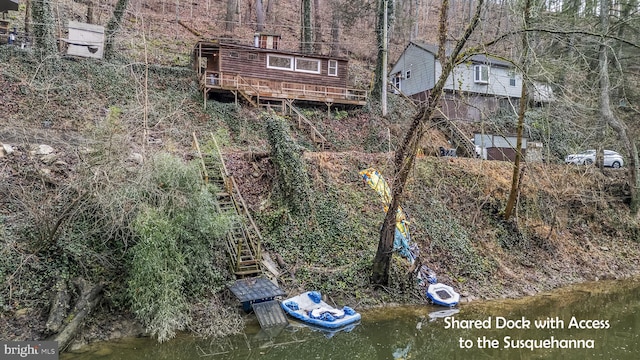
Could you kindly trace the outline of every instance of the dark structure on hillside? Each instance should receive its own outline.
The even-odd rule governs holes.
[[[315,54],[306,54],[278,49],[280,36],[271,34],[256,34],[253,46],[241,44],[226,40],[201,41],[196,44],[193,51],[193,65],[199,76],[205,102],[210,93],[232,93],[237,101],[239,95],[254,106],[282,106],[283,110],[288,102],[298,101],[325,104],[329,107],[335,104],[340,104],[361,106],[366,103],[367,91],[347,87],[348,69],[348,59]]]

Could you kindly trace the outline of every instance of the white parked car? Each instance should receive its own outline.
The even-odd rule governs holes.
[[[596,154],[596,150],[587,150],[577,154],[572,154],[568,155],[565,159],[565,163],[569,164],[584,165],[589,165],[595,163]],[[607,167],[619,168],[624,165],[624,161],[621,155],[614,151],[608,150],[604,150],[604,166]]]

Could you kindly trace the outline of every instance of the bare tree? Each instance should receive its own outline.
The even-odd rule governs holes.
[[[394,0],[378,0],[377,24],[376,29],[376,37],[378,49],[375,72],[374,73],[374,81],[371,92],[371,96],[376,99],[381,99],[383,83],[383,75],[384,77],[387,69],[384,69],[385,45],[385,38],[384,33],[388,31],[393,21],[394,5]],[[384,28],[384,23],[385,11],[387,18],[387,29]]]
[[[74,2],[86,5],[87,7],[87,12],[86,19],[87,23],[92,24],[94,23],[94,4],[92,0],[73,0]]]
[[[265,14],[262,0],[256,0],[256,27],[256,31],[259,32],[263,31],[265,24]]]
[[[227,0],[226,14],[225,19],[225,31],[227,32],[231,32],[234,30],[235,24],[235,18],[237,10],[237,0]]]
[[[311,0],[302,0],[301,5],[301,36],[300,51],[307,53],[311,53],[313,49],[313,41],[312,16],[312,5]]]
[[[266,10],[266,14],[267,20],[270,24],[274,22],[277,11],[276,10],[278,7],[278,0],[269,0],[267,3]]]
[[[31,13],[32,18],[34,42],[37,48],[41,49],[44,52],[50,54],[56,53],[57,49],[54,31],[54,18],[52,13],[51,2],[46,0],[32,0]]]
[[[376,255],[374,259],[371,280],[374,285],[383,286],[388,285],[389,272],[396,222],[396,213],[404,191],[410,171],[413,167],[420,140],[426,130],[426,126],[438,106],[446,80],[459,60],[465,57],[462,50],[478,25],[482,8],[485,0],[478,0],[473,17],[466,27],[464,34],[460,37],[451,53],[442,66],[442,72],[428,98],[428,102],[422,106],[419,112],[413,119],[400,145],[395,154],[394,163],[393,191],[391,203],[385,217],[381,232]],[[439,22],[446,22],[446,10],[440,12]],[[445,43],[440,43],[439,47],[444,47]],[[447,29],[443,24],[440,29]]]
[[[107,25],[105,31],[105,35],[106,39],[104,53],[106,59],[114,57],[114,46],[115,38],[120,28],[123,17],[129,2],[129,0],[118,0],[115,6],[114,10],[113,15]]]
[[[321,19],[320,0],[314,0],[313,3],[314,30],[315,43],[314,48],[316,53],[322,53],[322,32]]]
[[[517,137],[514,162],[513,167],[512,181],[511,188],[504,214],[506,220],[510,219],[516,204],[516,200],[519,194],[519,188],[521,173],[520,164],[522,156],[522,140],[525,115],[527,108],[527,87],[524,81],[523,81],[518,114]],[[523,12],[523,21],[522,44],[522,51],[521,70],[523,74],[523,80],[525,80],[528,68],[529,43],[527,30],[529,26],[530,13],[532,9],[531,0],[525,0]]]
[[[340,46],[341,22],[340,15],[340,10],[336,3],[333,3],[332,6],[331,32],[331,37],[330,54],[335,55],[339,54]]]
[[[29,37],[31,33],[31,22],[32,24],[31,18],[32,14],[31,13],[31,0],[27,0],[25,6],[25,26],[24,24],[25,32],[25,37]]]
[[[631,213],[637,216],[639,203],[638,194],[639,181],[638,176],[638,153],[637,148],[629,137],[626,126],[612,111],[610,98],[611,90],[611,85],[609,71],[609,53],[611,50],[610,42],[606,36],[602,36],[602,41],[599,47],[598,67],[600,92],[599,97],[599,110],[602,118],[617,134],[624,147],[631,156],[630,166],[631,172],[630,186],[631,190]],[[609,19],[611,4],[611,0],[600,0],[600,23],[602,34],[607,35],[610,31],[610,23]]]

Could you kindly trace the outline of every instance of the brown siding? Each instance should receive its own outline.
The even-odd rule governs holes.
[[[287,56],[297,56],[289,54],[282,54],[275,52],[262,51],[258,49],[226,48],[220,47],[220,71],[223,73],[238,74],[242,76],[258,78],[270,80],[328,86],[343,87],[347,87],[347,68],[348,62],[344,60],[336,60],[338,63],[338,76],[328,76],[328,59],[320,58],[321,62],[321,74],[311,74],[299,72],[274,69],[268,69],[266,66],[266,59],[268,53]],[[309,59],[320,59],[309,55]],[[237,57],[230,57],[233,53],[237,54]],[[250,54],[256,55],[251,59]]]
[[[495,147],[491,148],[487,148],[487,160],[495,160],[515,162],[515,149],[511,148],[498,148]],[[526,158],[526,149],[522,149],[522,156]]]
[[[440,100],[440,108],[447,119],[454,120],[460,120],[474,122],[482,121],[492,117],[501,109],[505,109],[509,110],[513,107],[517,107],[519,103],[517,99],[511,99],[512,104],[509,103],[509,99],[498,98],[493,96],[471,95],[465,95],[448,93],[443,94]],[[425,91],[410,96],[415,99],[423,102],[428,100],[429,91]]]

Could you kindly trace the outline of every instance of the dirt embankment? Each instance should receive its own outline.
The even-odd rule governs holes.
[[[512,163],[462,158],[440,158],[427,156],[419,159],[402,205],[412,217],[412,235],[423,250],[423,261],[435,269],[441,278],[457,287],[468,299],[483,298],[519,297],[582,281],[621,278],[639,274],[640,247],[636,220],[629,213],[628,171],[538,163],[523,165],[524,176],[520,186],[517,209],[513,220],[504,221],[502,213],[511,187]],[[359,180],[357,171],[373,165],[384,174],[391,174],[391,157],[387,154],[365,154],[358,152],[327,153],[305,153],[309,173],[319,187],[328,182],[347,191],[362,192],[367,200],[361,204],[353,204],[352,211],[361,212],[363,217],[379,216],[380,209],[374,194],[367,199],[368,190]],[[249,154],[228,154],[229,166],[252,210],[259,211],[272,190],[273,171],[267,158],[252,160]],[[466,250],[478,259],[478,273],[470,273],[460,267],[466,262],[450,260]],[[455,227],[458,231],[445,232],[445,226]],[[433,218],[449,224],[441,227]]]
[[[536,163],[525,165],[515,218],[507,223],[501,217],[511,184],[512,163],[474,159],[425,156],[419,158],[407,189],[403,207],[411,217],[412,235],[421,248],[422,261],[436,271],[441,281],[453,285],[468,300],[527,296],[568,284],[591,280],[621,278],[638,274],[640,253],[636,220],[629,215],[627,169],[618,170]],[[335,188],[345,194],[345,205],[353,219],[364,219],[367,226],[382,220],[382,211],[376,195],[362,183],[357,172],[366,167],[374,166],[384,174],[392,174],[391,153],[375,154],[352,151],[348,152],[305,152],[304,157],[310,179],[318,189]],[[46,160],[46,154],[39,154],[37,148],[14,144],[15,152],[1,157],[3,182],[20,187],[22,176],[39,176],[52,185],[61,183],[72,177],[78,147],[68,144],[54,132],[47,132],[49,140],[55,144],[56,160]],[[228,170],[233,174],[250,209],[257,214],[265,210],[273,194],[275,171],[267,152],[225,152]],[[15,320],[6,319],[13,329],[36,338],[42,327],[34,326],[44,318],[44,312],[34,310],[16,314]],[[104,339],[124,334],[122,325],[105,325],[95,320],[88,338]],[[367,229],[371,256],[375,253],[377,228]],[[19,324],[26,318],[34,319],[29,328],[20,329]],[[368,288],[358,289],[374,299],[377,295]],[[347,198],[357,198],[360,202],[348,203]],[[189,153],[191,149],[183,148],[180,153]],[[108,322],[103,316],[98,314],[97,319]],[[139,333],[140,327],[130,327]],[[16,216],[5,212],[7,218]]]

